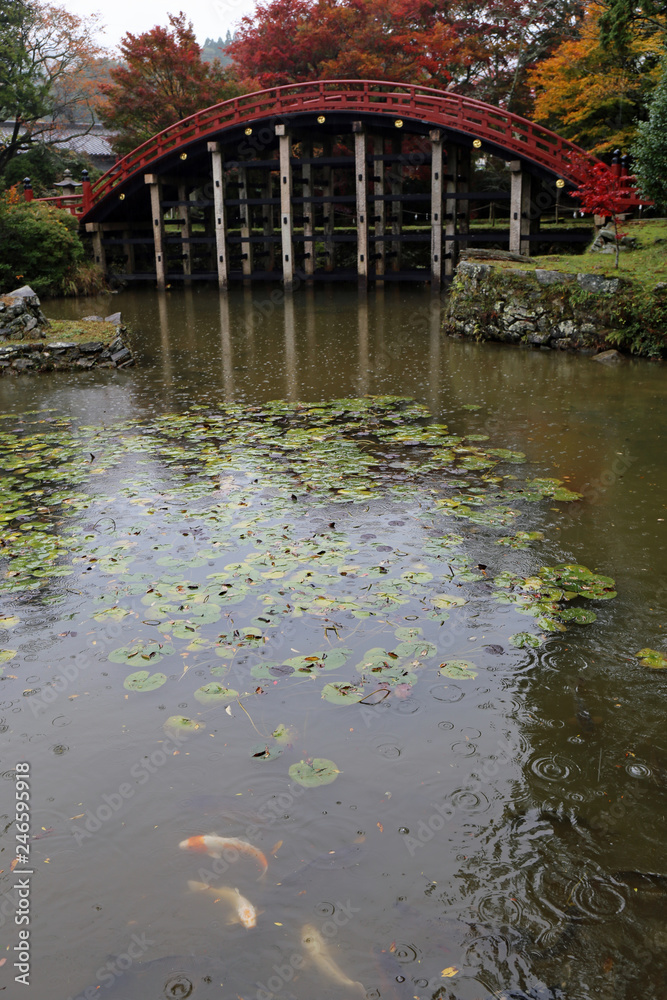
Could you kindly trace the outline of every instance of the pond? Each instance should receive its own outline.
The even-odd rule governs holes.
[[[0,460],[3,465],[1,615],[2,922],[7,953],[0,984],[18,998],[24,960],[34,997],[151,1000],[160,998],[506,1000],[665,998],[667,761],[663,708],[667,679],[664,654],[667,384],[662,366],[640,361],[607,368],[581,356],[470,343],[442,337],[440,307],[424,290],[388,287],[362,297],[346,286],[302,290],[290,299],[272,287],[234,290],[223,300],[211,289],[122,292],[110,299],[45,303],[50,316],[73,317],[121,309],[139,357],[136,368],[0,380]],[[29,836],[15,821],[14,791],[32,810]]]

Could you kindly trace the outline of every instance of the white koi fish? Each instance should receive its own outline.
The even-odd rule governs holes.
[[[248,899],[242,896],[237,888],[222,887],[217,888],[202,882],[189,880],[187,885],[192,892],[206,892],[230,904],[234,908],[236,915],[229,923],[239,922],[247,929],[256,927],[257,911]]]
[[[351,990],[357,995],[365,998],[366,990],[360,982],[349,979],[341,970],[329,954],[324,940],[315,927],[307,924],[302,929],[301,944],[319,970],[331,980]]]
[[[260,878],[267,872],[268,864],[265,854],[248,842],[240,839],[223,837],[213,834],[206,835],[194,836],[182,841],[179,845],[180,849],[202,852],[214,858],[221,858],[225,855],[225,860],[230,860],[223,852],[233,851],[250,856],[254,859],[261,869]]]

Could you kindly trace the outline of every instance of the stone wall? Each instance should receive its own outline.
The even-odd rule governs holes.
[[[620,279],[584,273],[569,273],[540,269],[531,270],[515,269],[472,261],[460,261],[452,288],[445,319],[446,332],[473,338],[564,350],[570,349],[592,353],[608,346],[607,338],[611,335],[614,344],[613,304],[622,301],[626,283]]]
[[[11,375],[55,370],[88,369],[95,367],[114,368],[126,367],[135,361],[125,339],[126,331],[119,312],[107,317],[89,316],[85,320],[112,323],[115,327],[115,336],[109,342],[108,331],[105,340],[82,342],[49,340],[50,326],[47,318],[41,310],[39,298],[28,285],[0,297],[0,374]]]

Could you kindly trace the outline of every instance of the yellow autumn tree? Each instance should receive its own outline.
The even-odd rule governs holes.
[[[600,42],[600,9],[591,3],[586,10],[579,28],[578,37],[562,42],[549,57],[529,72],[529,85],[533,88],[535,101],[533,118],[599,156],[618,148],[626,152],[637,134],[636,123],[646,117],[648,104],[660,78],[660,60],[663,49],[664,30],[652,24],[636,25],[623,52]]]

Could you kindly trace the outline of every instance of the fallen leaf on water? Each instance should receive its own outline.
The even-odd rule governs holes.
[[[442,970],[441,975],[444,978],[451,978],[457,975],[459,970],[455,967],[448,967]]]
[[[15,868],[19,861],[19,860],[20,859],[16,858],[11,862],[10,867],[10,871],[13,872]]]
[[[75,820],[81,818],[85,815],[85,813],[83,814],[79,814],[70,818],[70,820]]]
[[[0,958],[0,967],[5,964],[7,959],[6,958],[2,958],[1,960]]]
[[[381,833],[383,830],[384,829],[382,823],[379,822],[376,824]]]

